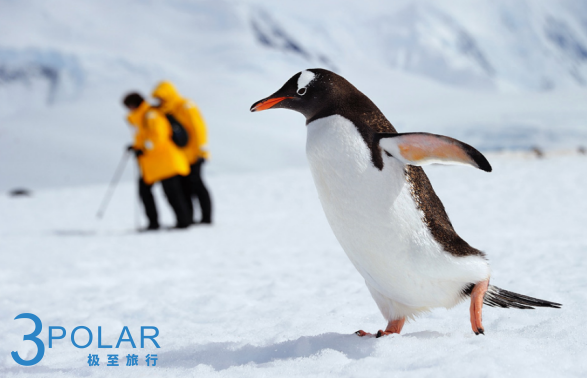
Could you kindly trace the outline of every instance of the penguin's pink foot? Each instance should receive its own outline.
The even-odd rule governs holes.
[[[472,329],[476,335],[484,334],[484,329],[482,323],[482,309],[484,297],[489,285],[489,278],[488,280],[482,281],[476,284],[473,288],[471,294],[470,318]]]
[[[399,334],[401,331],[405,323],[405,317],[402,318],[397,320],[395,320],[388,322],[387,329],[386,327],[385,331],[379,330],[376,336],[378,338],[386,335],[393,334]]]
[[[376,335],[374,335],[378,338],[386,335],[393,334],[399,334],[404,326],[405,321],[405,317],[398,320],[391,321],[389,322],[385,331],[379,330]],[[365,336],[375,336],[372,334],[361,330],[355,332],[355,334],[362,337]]]

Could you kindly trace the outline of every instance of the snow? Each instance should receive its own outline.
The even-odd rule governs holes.
[[[259,0],[78,1],[0,0],[0,376],[159,376],[392,376],[585,376],[587,336],[582,317],[586,312],[586,157],[573,152],[587,144],[587,7],[582,0],[451,0],[345,1],[309,0],[274,2]],[[321,208],[304,153],[306,134],[303,116],[286,110],[250,114],[250,104],[275,92],[291,75],[315,66],[335,70],[372,99],[400,132],[429,132],[454,137],[483,151],[495,170],[489,174],[466,167],[425,167],[457,230],[471,244],[489,254],[493,285],[563,304],[563,308],[526,311],[485,308],[486,337],[473,336],[466,302],[450,310],[433,310],[406,325],[402,335],[377,339],[360,339],[352,333],[359,329],[374,332],[386,325],[364,283],[333,236]],[[130,90],[149,95],[155,84],[164,79],[174,82],[181,93],[197,102],[209,126],[211,161],[204,166],[216,209],[214,226],[139,234],[134,231],[145,220],[136,198],[136,168],[128,166],[103,221],[94,216],[131,135],[120,100]],[[120,349],[121,363],[127,354],[159,353],[159,367],[87,367],[87,353],[98,353],[104,365],[107,353],[97,347],[97,326],[102,326],[104,343],[115,344],[123,326],[128,326],[136,342],[142,325],[159,327],[161,349]],[[43,320],[42,339],[47,342],[48,326],[65,326],[69,336],[55,344],[35,367],[21,367],[10,358],[13,350],[30,359],[35,348],[21,337],[32,330],[30,321],[12,319],[22,312],[33,312]],[[92,329],[95,341],[88,349],[75,349],[68,340],[71,330],[80,324]],[[159,187],[156,193],[164,225],[174,224]],[[31,189],[31,197],[9,197],[9,189]],[[527,152],[536,146],[546,154],[542,160]]]
[[[527,310],[484,308],[486,336],[475,336],[470,329],[467,302],[450,310],[436,309],[405,325],[402,335],[378,339],[357,337],[352,333],[360,328],[373,332],[386,325],[360,276],[333,237],[319,203],[309,170],[295,169],[280,172],[219,175],[209,179],[217,210],[216,223],[211,227],[195,227],[188,230],[138,234],[133,231],[133,184],[120,186],[102,222],[93,218],[105,185],[37,191],[31,198],[0,196],[2,251],[0,286],[2,296],[0,338],[0,375],[5,376],[143,376],[173,377],[178,376],[390,376],[579,376],[587,372],[584,314],[586,309],[585,280],[587,243],[583,229],[587,221],[585,155],[548,156],[539,160],[529,155],[488,155],[495,170],[490,174],[466,167],[425,167],[458,232],[474,246],[488,253],[492,268],[492,283],[505,289],[563,303],[563,309]],[[37,366],[26,369],[15,364],[8,353],[13,350],[34,352],[34,348],[20,338],[31,330],[28,321],[11,320],[22,311],[36,313],[45,326],[40,337],[47,343],[47,326],[60,325],[69,331],[81,324],[95,331],[102,325],[104,343],[113,344],[125,324],[136,339],[141,325],[158,326],[161,349],[119,350],[120,356],[138,352],[139,356],[158,352],[160,367],[87,367],[87,353],[98,353],[104,361],[106,354],[93,343],[88,349],[75,349],[67,339],[56,342]],[[173,224],[167,208],[160,203],[166,224]]]

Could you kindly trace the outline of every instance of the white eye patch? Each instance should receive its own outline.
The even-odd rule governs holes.
[[[299,78],[297,83],[298,87],[297,93],[300,95],[304,95],[306,92],[306,87],[314,80],[316,76],[313,72],[309,71],[302,71]]]

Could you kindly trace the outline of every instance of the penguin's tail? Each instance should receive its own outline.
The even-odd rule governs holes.
[[[489,285],[487,292],[485,294],[483,302],[486,305],[493,307],[528,309],[533,309],[537,307],[560,308],[562,305],[558,303],[548,301],[527,296],[502,289],[492,285]]]

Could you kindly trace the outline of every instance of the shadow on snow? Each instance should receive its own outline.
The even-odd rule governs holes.
[[[350,359],[357,360],[365,358],[373,354],[376,345],[374,336],[361,338],[353,334],[327,333],[315,336],[304,336],[295,340],[291,340],[265,346],[255,346],[248,344],[242,346],[238,343],[227,342],[223,343],[212,343],[201,345],[196,345],[182,349],[168,352],[159,352],[159,363],[161,367],[170,368],[191,368],[202,364],[211,366],[216,370],[223,370],[235,366],[245,365],[250,363],[261,364],[275,361],[307,357],[317,354],[324,350],[334,350],[340,352]],[[82,375],[88,375],[83,366],[71,369],[63,368],[56,369],[43,366],[33,366],[27,368],[27,373],[43,375],[66,371],[83,371]],[[445,336],[437,332],[423,331],[405,334],[401,337],[412,337],[420,339],[430,339]],[[0,372],[21,372],[23,367],[15,366],[5,369],[0,368]],[[120,366],[125,366],[123,361]]]
[[[358,336],[351,334],[326,333],[321,335],[313,336],[304,336],[297,339],[264,346],[254,346],[249,344],[238,347],[236,343],[213,343],[195,346],[160,354],[160,360],[165,362],[166,366],[181,367],[194,367],[200,364],[210,365],[217,370],[222,370],[234,366],[244,365],[250,363],[260,364],[280,360],[308,357],[327,349],[339,351],[351,359],[361,359],[371,355],[375,346],[374,342],[359,342]]]

